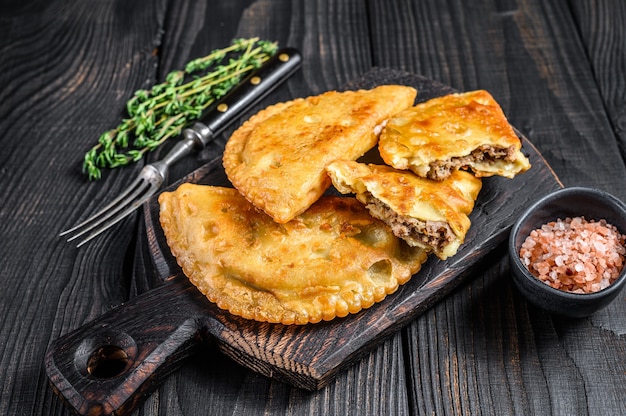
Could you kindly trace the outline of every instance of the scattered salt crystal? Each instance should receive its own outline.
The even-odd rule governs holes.
[[[606,250],[606,245],[598,241],[595,241],[593,244],[595,250],[604,253]]]

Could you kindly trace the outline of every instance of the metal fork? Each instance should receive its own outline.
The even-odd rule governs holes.
[[[262,66],[244,80],[232,91],[209,108],[202,122],[196,122],[192,127],[184,129],[182,133],[183,139],[175,145],[163,159],[145,166],[133,183],[109,204],[87,219],[71,228],[62,232],[59,236],[68,236],[68,242],[84,237],[77,246],[78,248],[102,233],[129,215],[156,193],[166,179],[170,166],[195,151],[201,150],[216,137],[239,116],[263,98],[298,70],[301,65],[302,58],[298,50],[291,48],[283,48]]]

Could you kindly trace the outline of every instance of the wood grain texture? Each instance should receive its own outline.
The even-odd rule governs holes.
[[[255,36],[277,41],[282,45],[296,45],[303,53],[305,65],[288,83],[256,108],[251,113],[272,102],[283,101],[295,96],[305,96],[336,88],[370,68],[367,27],[365,3],[359,2],[318,2],[259,1],[255,2],[226,2],[200,16],[194,16],[199,26],[190,31],[168,32],[163,43],[177,44],[182,40],[191,44],[191,56],[198,56],[228,40],[214,38]],[[146,414],[168,414],[173,408],[182,408],[189,414],[204,413],[205,409],[213,409],[213,414],[233,414],[258,413],[263,409],[269,413],[283,414],[282,409],[291,414],[326,413],[333,409],[339,414],[359,413],[368,414],[370,409],[381,410],[381,414],[407,414],[406,400],[391,400],[396,397],[405,398],[405,390],[398,392],[395,384],[388,381],[390,375],[402,385],[404,373],[397,337],[393,353],[383,346],[373,351],[365,360],[341,375],[336,382],[338,387],[329,386],[328,390],[311,393],[285,387],[280,383],[253,375],[231,380],[227,375],[241,372],[241,368],[234,361],[224,360],[221,354],[217,359],[225,369],[226,376],[215,378],[206,377],[206,368],[198,368],[195,363],[189,363],[170,377],[155,394],[159,399],[146,404]],[[215,148],[208,149],[196,158],[191,158],[177,166],[171,177],[174,180],[193,170],[217,155],[229,134],[236,126],[231,127],[216,144]],[[369,373],[370,361],[386,362],[387,366],[379,366],[375,376]],[[215,401],[225,395],[232,398],[232,406],[217,406]],[[180,66],[186,58],[182,55],[180,60],[171,64],[172,68]],[[345,396],[360,398],[355,402],[346,402]],[[341,42],[346,48],[338,49],[334,42]],[[184,12],[184,7],[176,7],[175,13]],[[331,67],[338,67],[347,72],[333,71]],[[186,15],[181,17],[185,22],[193,18]],[[147,286],[152,286],[156,283],[153,277]],[[134,280],[142,281],[140,272]],[[187,386],[183,394],[179,385]],[[195,30],[195,38],[188,35]],[[168,35],[182,36],[169,39]],[[162,53],[173,53],[169,48]],[[218,36],[214,27],[220,27]],[[207,390],[216,393],[207,396]],[[232,11],[239,7],[239,14]],[[320,37],[321,29],[325,35]],[[388,399],[381,402],[380,397]]]
[[[620,176],[624,168],[618,147],[605,115],[603,101],[598,93],[591,67],[578,64],[586,59],[586,54],[566,3],[561,2],[528,0],[501,4],[452,2],[442,2],[427,8],[424,3],[407,1],[386,5],[385,1],[373,2],[374,34],[382,34],[379,39],[374,38],[375,52],[382,57],[377,64],[406,70],[424,75],[462,90],[483,88],[489,90],[500,103],[510,120],[537,145],[559,177],[564,178],[565,185],[598,186],[623,198]],[[412,28],[408,34],[403,30],[389,30],[390,22],[399,20],[398,28]],[[579,137],[576,147],[563,145],[571,137]],[[396,48],[376,47],[377,43],[400,45]],[[587,165],[594,166],[593,170],[583,169]],[[386,31],[375,29],[379,26],[386,27]]]
[[[203,51],[212,47],[216,26],[232,37],[253,36],[275,40],[280,44],[297,46],[303,54],[305,64],[301,72],[295,75],[287,85],[250,113],[270,103],[313,94],[339,87],[348,80],[361,74],[371,68],[366,10],[364,2],[307,1],[303,3],[284,1],[257,1],[253,2],[229,2],[232,6],[224,5],[223,13],[207,12],[202,18],[201,28],[192,44],[191,50]],[[393,354],[384,345],[374,350],[364,360],[340,375],[335,383],[320,392],[304,392],[252,374],[243,380],[236,378],[230,382],[227,376],[215,379],[206,377],[206,368],[199,368],[193,363],[187,364],[166,381],[156,394],[161,398],[147,409],[148,414],[171,411],[170,405],[183,408],[190,415],[212,408],[215,414],[239,414],[267,412],[277,414],[317,414],[321,413],[340,414],[378,414],[407,414],[405,390],[399,390],[389,379],[398,381],[399,385],[404,385],[399,337],[395,336]],[[217,155],[211,148],[194,161],[181,164],[172,179],[179,178]],[[233,361],[218,358],[228,374],[241,372],[241,368]],[[221,392],[233,398],[231,407],[216,406],[214,398],[222,396]],[[369,371],[371,361],[386,362],[387,366],[379,366],[374,376]],[[191,385],[196,388],[187,388],[183,398],[176,385]],[[227,130],[222,141],[216,142],[216,147],[222,146],[229,133]],[[241,7],[241,14],[232,13],[233,7]],[[347,402],[345,396],[359,400]],[[215,395],[206,395],[207,390],[215,392]],[[344,45],[338,49],[337,41]],[[175,44],[179,40],[169,40]]]
[[[174,369],[190,350],[186,346],[203,333],[213,341],[223,353],[238,363],[266,376],[306,390],[316,390],[327,386],[342,370],[346,369],[385,339],[436,303],[469,276],[479,261],[505,239],[512,222],[531,201],[562,186],[533,146],[524,140],[524,150],[533,166],[530,171],[511,180],[497,177],[485,179],[471,218],[472,226],[457,254],[446,261],[430,259],[410,281],[382,302],[358,314],[315,325],[288,326],[260,323],[236,317],[208,302],[201,303],[202,297],[185,278],[169,250],[159,223],[159,207],[156,195],[146,206],[146,225],[156,267],[167,283],[140,296],[53,344],[46,359],[46,368],[57,391],[81,414],[89,414],[106,409],[108,413],[127,414],[134,409],[138,399],[152,391],[156,380],[161,380]],[[387,83],[409,85],[419,90],[419,102],[454,92],[449,86],[401,71],[375,69],[346,85],[351,89],[370,88]],[[118,347],[122,350],[130,349],[127,369],[103,380],[94,380],[88,373],[88,366],[84,356],[107,345]],[[187,177],[182,181],[230,187],[219,157]],[[533,188],[533,193],[522,191]]]
[[[581,34],[581,41],[589,59],[592,73],[601,97],[614,134],[617,140],[622,159],[626,154],[626,79],[623,75],[626,71],[626,26],[624,22],[626,18],[626,4],[622,2],[616,3],[603,0],[591,2],[573,2],[573,15]],[[619,186],[614,191],[622,197],[626,197],[623,187]]]
[[[89,184],[80,173],[81,156],[104,130],[113,126],[122,116],[124,102],[136,88],[150,85],[194,57],[201,56],[239,36],[258,35],[300,48],[306,54],[304,71],[273,97],[276,101],[333,89],[376,66],[417,72],[461,89],[488,88],[501,103],[510,119],[536,145],[565,184],[598,186],[624,199],[624,27],[624,2],[607,0],[503,0],[347,1],[231,0],[227,2],[193,1],[147,1],[5,0],[0,5],[0,190],[3,200],[0,209],[0,314],[0,415],[71,415],[49,386],[43,365],[46,348],[52,341],[118,305],[162,283],[152,266],[139,215],[119,225],[111,234],[78,251],[55,235],[115,195],[138,171],[140,165],[107,173],[104,181]],[[604,311],[580,322],[561,320],[529,306],[511,286],[503,248],[485,257],[482,268],[467,281],[320,391],[305,392],[258,375],[227,359],[213,345],[172,375],[134,412],[139,415],[356,414],[360,415],[471,414],[626,414],[625,294]],[[212,159],[227,137],[226,132],[217,146],[181,163],[172,174],[172,182]]]
[[[626,154],[626,80],[623,75],[626,69],[626,4],[607,1],[577,2],[572,3],[573,16],[581,36],[581,42],[589,59],[591,71],[602,101],[623,165]],[[572,327],[565,322],[559,322],[562,326],[558,332],[559,341],[564,342],[564,350],[577,368],[582,361],[588,363],[581,372],[594,397],[598,397],[605,403],[594,403],[589,407],[591,412],[602,413],[604,408],[616,409],[615,414],[626,412],[626,404],[621,398],[625,396],[626,369],[623,361],[612,354],[606,353],[606,349],[622,352],[626,347],[623,342],[619,342],[626,333],[626,322],[622,318],[626,313],[626,298],[621,294],[621,301],[616,302],[610,307],[593,316],[584,328],[595,336],[577,341],[577,330],[584,327]],[[623,185],[624,173],[619,173],[608,189],[623,200],[626,198],[626,190]],[[602,345],[601,354],[589,354],[597,344]],[[601,372],[616,378],[616,382],[607,382],[607,377],[599,376]],[[593,372],[590,368],[600,368],[599,372]],[[597,140],[597,133],[590,140]]]
[[[573,2],[583,28],[593,22],[598,31],[583,29],[583,39],[564,2],[499,2],[494,8],[450,2],[439,3],[438,7],[422,7],[412,2],[403,3],[402,12],[375,2],[377,25],[385,26],[388,21],[399,18],[412,23],[415,35],[406,37],[402,31],[388,30],[378,42],[386,45],[390,36],[403,47],[379,52],[390,66],[418,67],[422,73],[445,80],[461,88],[487,88],[500,101],[512,122],[530,137],[566,184],[601,187],[624,199],[623,151],[604,115],[605,100],[596,89],[596,71],[583,64],[587,54],[609,60],[609,55],[601,48],[588,53],[582,46],[587,42],[598,43],[601,38],[605,47],[622,40],[607,22],[624,22],[623,13],[616,9],[617,17],[607,15],[608,4],[597,5],[593,2]],[[624,397],[623,383],[613,384],[593,368],[610,368],[611,376],[623,381],[625,367],[608,354],[593,355],[591,345],[596,344],[600,351],[623,347],[623,329],[624,297],[587,322],[569,322],[552,317],[527,305],[511,285],[504,252],[490,256],[485,263],[500,265],[495,268],[487,268],[458,293],[436,306],[407,329],[410,348],[418,352],[411,367],[410,390],[417,413],[510,414],[602,414],[608,408],[617,415],[624,411],[618,397]],[[618,88],[623,79],[618,63],[599,78]],[[422,40],[419,46],[404,43]],[[602,33],[610,33],[611,39],[602,38]],[[432,383],[445,387],[433,390]],[[468,66],[477,70],[463,71]]]
[[[2,206],[0,210],[0,233],[2,260],[0,264],[0,334],[0,414],[66,414],[70,413],[52,393],[41,365],[48,344],[53,339],[128,299],[128,282],[122,273],[129,244],[132,240],[133,221],[120,226],[107,242],[102,240],[84,250],[77,250],[56,236],[59,232],[104,201],[109,192],[118,192],[126,182],[128,173],[117,172],[109,176],[105,182],[90,185],[80,172],[81,155],[96,142],[99,134],[118,120],[123,103],[132,89],[154,82],[155,60],[152,52],[160,36],[165,2],[154,1],[149,4],[127,3],[123,1],[83,2],[69,0],[54,2],[3,2],[0,6],[0,150]]]

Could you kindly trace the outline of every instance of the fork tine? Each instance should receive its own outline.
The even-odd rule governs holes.
[[[150,197],[156,188],[143,178],[139,177],[122,194],[111,203],[94,215],[80,224],[63,233],[64,236],[74,231],[79,231],[66,240],[69,242],[75,240],[96,228],[98,228],[77,246],[80,246],[98,235],[131,213],[142,203]],[[123,210],[130,205],[130,208]],[[123,211],[120,215],[120,211]]]
[[[144,166],[139,175],[119,196],[98,212],[79,224],[61,233],[61,237],[70,234],[74,234],[67,241],[72,241],[92,231],[77,247],[79,247],[103,232],[133,212],[153,195],[154,195],[163,182],[167,171],[167,163],[160,161]]]
[[[76,246],[79,247],[86,243],[111,227],[126,217],[133,212],[153,195],[158,188],[159,187],[152,183],[147,190],[144,186],[145,193],[140,198],[136,199],[129,205],[128,205],[140,192],[139,192],[123,204],[120,204],[120,207],[88,230],[83,231],[81,234],[73,237],[68,242],[72,240],[96,227],[107,219],[109,220],[91,233]],[[121,212],[119,211],[126,206],[128,207]],[[119,213],[116,216],[115,213]],[[111,218],[114,214],[115,216]]]
[[[73,232],[82,228],[95,221],[96,220],[108,211],[115,207],[133,191],[143,180],[141,176],[139,176],[115,199],[108,204],[99,211],[92,215],[88,218],[80,223],[60,233],[59,236],[64,236],[73,233]],[[93,225],[85,231],[88,231],[94,227]],[[98,224],[94,225],[97,226]]]
[[[141,178],[140,183],[135,187],[134,191],[118,202],[118,204],[111,206],[110,209],[98,216],[93,218],[86,226],[82,227],[82,230],[67,240],[72,241],[76,239],[102,224],[122,210],[129,204],[131,203],[149,187],[149,183]]]

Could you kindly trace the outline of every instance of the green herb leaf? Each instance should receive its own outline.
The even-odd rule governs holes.
[[[93,181],[101,178],[103,168],[113,168],[139,161],[149,152],[155,149],[169,138],[178,136],[184,128],[200,118],[206,108],[230,91],[249,73],[259,67],[277,52],[277,43],[254,38],[233,40],[230,46],[212,51],[208,56],[195,59],[186,64],[183,70],[171,71],[166,77],[164,82],[153,86],[150,90],[140,89],[126,102],[126,110],[129,117],[125,119],[115,128],[103,133],[96,144],[84,155],[83,172]]]

